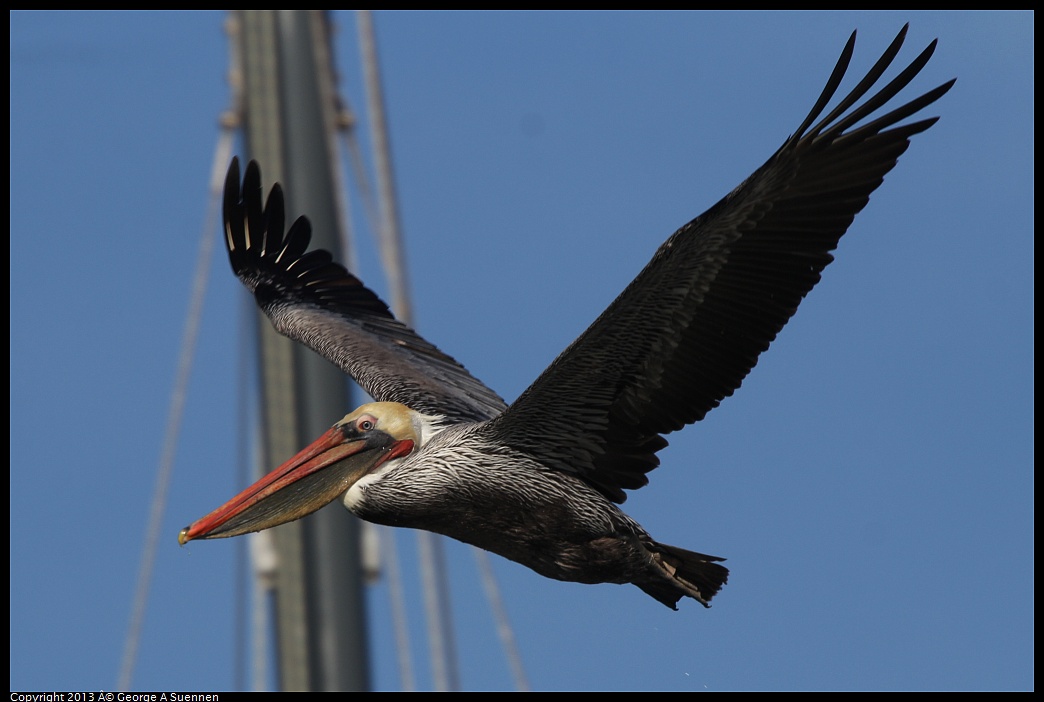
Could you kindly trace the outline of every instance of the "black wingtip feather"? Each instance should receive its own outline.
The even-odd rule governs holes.
[[[253,160],[249,161],[240,182],[238,157],[233,157],[226,178],[224,200],[224,218],[227,250],[233,271],[254,294],[263,308],[289,294],[301,296],[303,301],[332,309],[345,309],[391,318],[392,314],[384,302],[339,264],[335,263],[331,254],[323,249],[307,252],[311,239],[311,226],[306,217],[299,217],[285,233],[285,203],[282,188],[278,183],[274,184],[265,200],[259,164]],[[336,294],[326,289],[332,283]]]

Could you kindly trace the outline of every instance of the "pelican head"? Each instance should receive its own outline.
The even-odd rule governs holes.
[[[306,448],[223,505],[180,531],[178,539],[182,545],[191,540],[229,537],[262,530],[304,517],[331,502],[344,493],[358,480],[391,460],[405,456],[427,441],[433,432],[435,418],[420,414],[399,403],[379,402],[365,404],[346,416]]]

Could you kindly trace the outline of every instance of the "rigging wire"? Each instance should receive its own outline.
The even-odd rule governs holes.
[[[515,690],[521,692],[527,692],[531,691],[528,680],[510,621],[507,616],[499,586],[494,573],[489,553],[476,547],[472,547],[485,592],[491,608],[496,625],[496,629],[510,666],[515,682]]]
[[[370,10],[358,10],[356,14],[360,47],[367,91],[379,201],[379,207],[373,203],[373,189],[366,178],[357,143],[350,141],[349,147],[364,203],[364,208],[371,221],[371,231],[378,232],[378,243],[392,298],[392,307],[398,320],[413,327],[409,290],[407,281],[389,141],[387,136],[385,115],[372,15]],[[449,604],[445,589],[445,575],[436,571],[444,570],[440,537],[426,532],[417,532],[418,541],[425,581],[424,591],[428,600],[429,632],[437,690],[457,690],[458,682],[456,653],[450,631]],[[518,690],[528,690],[528,684],[512,627],[487,552],[471,546],[476,558],[504,651],[511,665]]]
[[[405,324],[412,326],[412,312],[399,224],[397,203],[379,67],[372,16],[368,10],[358,10],[356,14],[358,38],[363,70],[378,196],[379,216],[370,229],[376,233],[384,270],[390,291],[392,309],[397,318]],[[423,584],[424,600],[428,626],[428,640],[435,691],[459,691],[459,668],[453,632],[444,553],[439,536],[419,531],[416,535]]]
[[[182,336],[175,381],[171,397],[146,534],[117,687],[121,691],[129,690],[134,671],[159,539],[174,462],[198,334],[214,245],[214,236],[226,165],[231,158],[233,131],[225,126],[220,133],[214,153],[210,182],[210,200],[200,240],[188,311]]]
[[[381,562],[385,564],[385,573],[389,586],[389,602],[394,631],[401,686],[403,691],[415,691],[416,687],[402,574],[394,537],[388,527],[362,522],[364,568],[370,581],[380,578]],[[362,156],[361,149],[354,130],[355,122],[349,107],[343,103],[338,108],[338,130],[348,154],[356,185],[371,232],[376,232],[379,217]],[[341,232],[342,248],[349,260],[346,267],[351,270],[357,269],[353,262],[354,255],[347,232],[347,189],[340,180],[340,169],[334,169],[339,184],[334,189],[338,203],[338,215],[341,220]]]
[[[408,622],[405,605],[405,596],[399,559],[393,531],[387,527],[375,525],[374,531],[378,536],[382,554],[387,565],[389,590],[389,598],[391,605],[393,625],[402,692],[416,692],[415,676],[411,652]]]

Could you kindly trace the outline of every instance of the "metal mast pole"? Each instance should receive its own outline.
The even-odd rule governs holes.
[[[243,73],[245,128],[248,154],[262,163],[267,187],[277,180],[284,183],[288,201],[288,223],[294,213],[308,212],[313,226],[313,246],[328,249],[344,261],[338,236],[337,206],[333,188],[335,108],[328,21],[321,11],[236,11]],[[358,522],[337,503],[309,517],[273,530],[278,560],[275,590],[280,687],[284,691],[366,691],[370,685]],[[325,430],[351,406],[344,377],[339,370],[305,348],[277,335],[265,320],[258,325],[264,408],[264,464],[270,467],[294,453]]]

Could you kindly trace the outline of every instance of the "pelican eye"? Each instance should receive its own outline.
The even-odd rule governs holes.
[[[362,431],[369,431],[373,430],[376,426],[376,419],[368,415],[363,417],[358,420],[357,425],[358,429]]]

